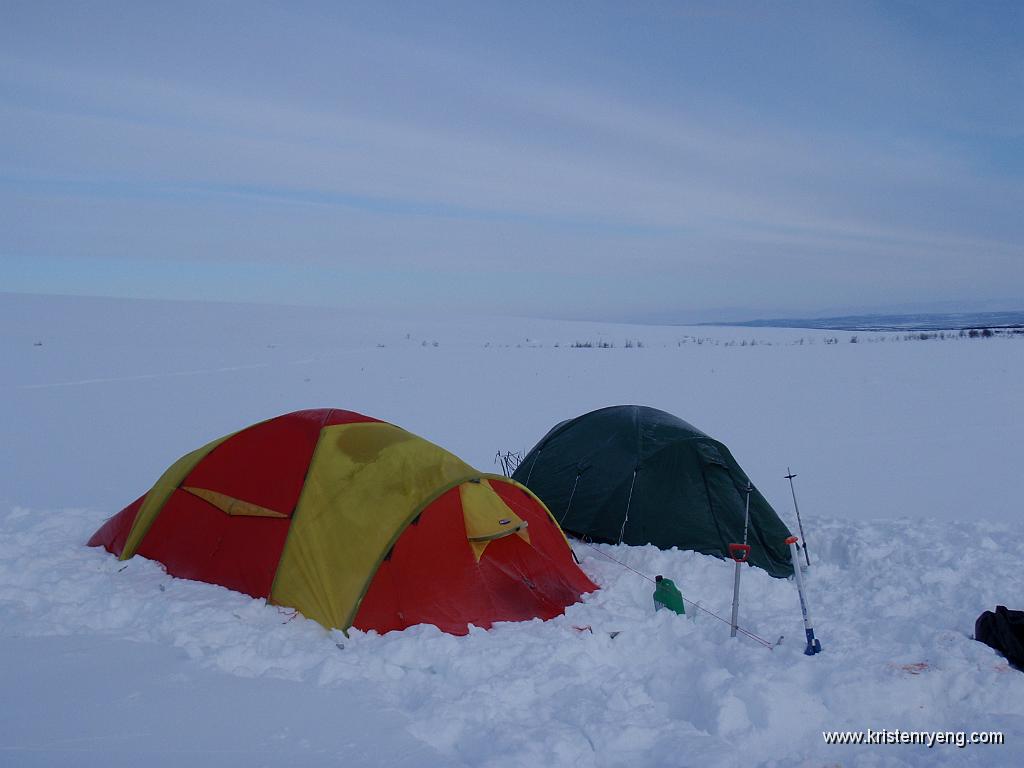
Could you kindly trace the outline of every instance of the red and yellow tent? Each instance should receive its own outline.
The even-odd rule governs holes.
[[[89,540],[126,560],[137,554],[161,562],[171,575],[220,585],[297,610],[328,627],[389,631],[427,622],[454,634],[466,634],[469,624],[488,628],[493,622],[552,618],[596,587],[576,565],[567,541],[547,509],[528,489],[502,476],[480,473],[444,449],[395,426],[351,411],[322,408],[286,414],[209,443],[176,461],[147,493],[106,522]]]

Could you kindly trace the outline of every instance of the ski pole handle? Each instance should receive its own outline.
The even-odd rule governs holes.
[[[735,543],[730,543],[728,546],[729,557],[738,563],[746,562],[749,556],[751,549],[750,545]]]

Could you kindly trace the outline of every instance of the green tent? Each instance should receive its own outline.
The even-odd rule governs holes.
[[[747,478],[725,445],[671,414],[653,408],[632,405],[607,407],[558,424],[530,451],[512,476],[541,498],[566,532],[591,541],[635,545],[652,544],[664,549],[675,547],[727,558],[729,544],[743,542]],[[749,562],[778,578],[793,574],[789,548],[784,542],[791,533],[756,487],[750,495]]]

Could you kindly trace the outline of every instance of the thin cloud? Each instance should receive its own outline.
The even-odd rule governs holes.
[[[806,294],[848,304],[864,286],[858,271],[884,269],[893,282],[885,290],[913,298],[922,269],[956,277],[935,291],[1024,290],[1023,170],[991,136],[1013,137],[1022,107],[1004,96],[1022,82],[1020,43],[976,23],[969,34],[997,41],[991,52],[956,63],[943,56],[966,48],[941,18],[930,37],[892,13],[812,5],[785,10],[699,7],[683,15],[600,6],[583,18],[562,9],[509,11],[464,7],[425,20],[413,6],[399,16],[315,6],[305,17],[268,7],[248,12],[241,32],[228,4],[201,25],[184,14],[128,8],[116,39],[88,13],[48,28],[26,10],[19,22],[38,37],[9,35],[0,62],[0,203],[4,208],[0,252],[25,258],[105,258],[197,262],[309,264],[322,272],[432,264],[436,270],[507,276],[511,263],[537,283],[550,279],[566,294],[572,275],[598,271],[607,283],[572,301],[602,311],[611,285],[644,275],[624,304],[709,306],[761,301],[765,289],[796,303]],[[802,288],[778,278],[779,266],[801,270],[810,283]],[[577,34],[561,42],[544,21],[559,25],[578,21]],[[966,267],[999,271],[995,281],[965,281]],[[733,280],[739,265],[755,278],[739,286]],[[395,277],[396,301],[414,286]]]

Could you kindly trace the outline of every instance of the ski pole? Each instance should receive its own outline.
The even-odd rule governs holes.
[[[734,584],[730,637],[736,637],[737,633],[741,571],[742,564],[747,561],[750,551],[750,547],[747,543],[749,520],[749,503],[752,487],[748,481],[746,492],[746,504],[744,528],[744,540],[742,544],[733,543],[728,545],[729,556],[735,561]]]
[[[815,638],[812,624],[808,609],[803,586],[801,571],[798,562],[797,542],[799,537],[792,536],[784,540],[790,546],[792,559],[794,566],[794,574],[799,596],[807,642],[804,654],[811,656],[822,651],[820,641]]]
[[[794,488],[793,480],[797,475],[791,472],[791,468],[787,467],[788,474],[785,477],[789,480],[797,518],[800,537],[803,542],[802,548],[804,552],[807,567],[811,566],[810,565],[806,539],[802,526],[802,521],[800,515]],[[794,559],[793,563],[796,563],[796,559]]]

